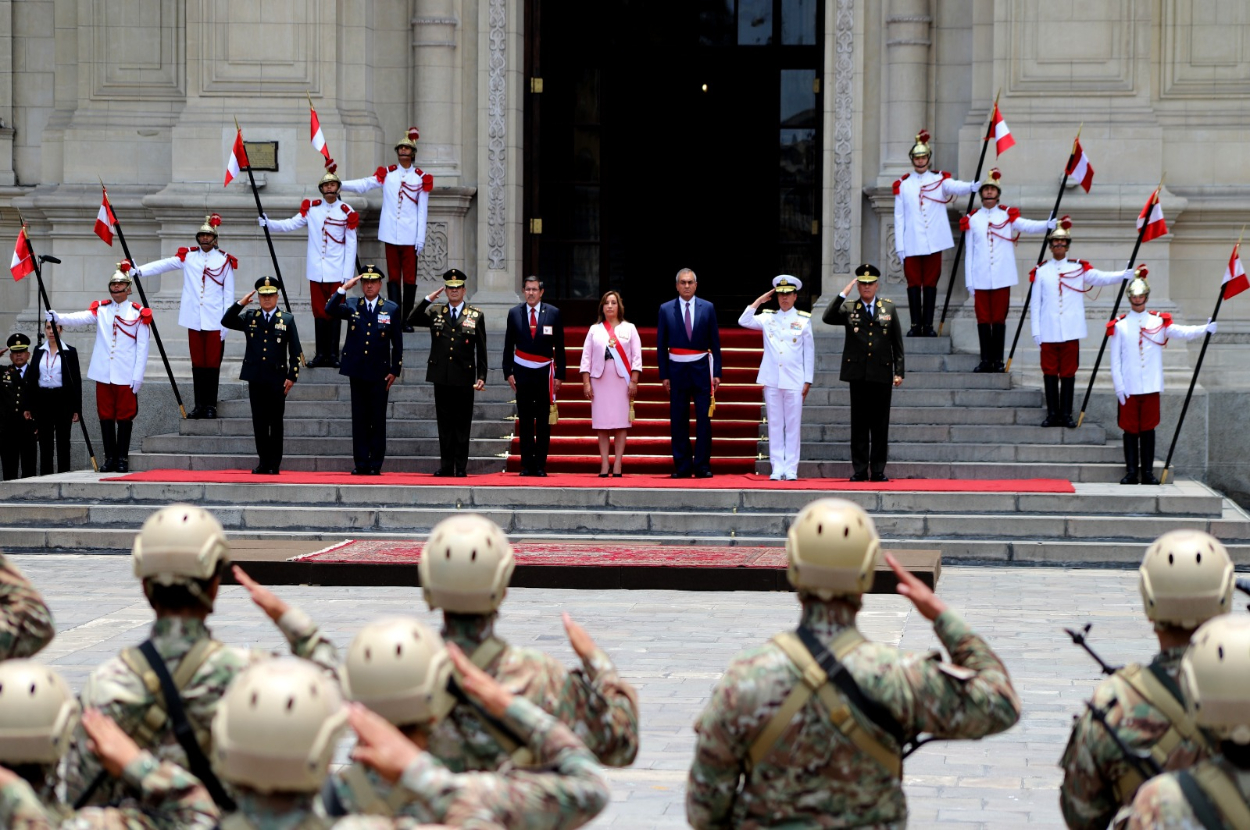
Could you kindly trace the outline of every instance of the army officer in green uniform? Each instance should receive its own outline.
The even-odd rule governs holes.
[[[872,264],[863,264],[856,269],[856,278],[849,283],[823,314],[825,324],[845,326],[846,336],[840,379],[850,383],[852,481],[888,482],[885,469],[888,453],[888,437],[892,388],[902,385],[904,374],[904,357],[902,333],[895,305],[891,300],[877,297],[880,273]],[[858,288],[859,298],[847,304],[852,287]]]

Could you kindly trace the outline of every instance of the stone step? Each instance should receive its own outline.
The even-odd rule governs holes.
[[[932,442],[987,445],[998,444],[1052,444],[1098,446],[1106,444],[1106,432],[1101,426],[1085,425],[1078,429],[1045,428],[1025,425],[974,425],[906,424],[892,423],[890,427],[891,451],[896,443],[927,443]],[[805,450],[811,444],[823,442],[847,443],[850,439],[850,425],[845,423],[803,423],[800,436]],[[766,423],[762,431],[769,432]]]
[[[988,480],[1051,478],[1076,482],[1107,483],[1118,482],[1124,475],[1123,463],[1003,462],[981,461],[926,461],[918,460],[898,461],[890,460],[885,471],[892,479],[925,479]],[[849,460],[831,460],[801,460],[799,467],[799,478],[823,478],[846,479],[853,473]],[[757,461],[756,472],[767,475],[768,466],[765,460]]]
[[[897,462],[1015,463],[1066,464],[1078,466],[1119,463],[1123,458],[1120,446],[1089,444],[993,443],[951,442],[923,442],[915,443],[891,440],[889,447],[890,466]],[[850,461],[849,435],[846,441],[805,444],[800,451],[801,462]],[[765,442],[759,450],[766,455],[768,450]],[[1068,478],[1067,474],[1055,477]],[[1044,477],[1038,474],[1029,477]]]

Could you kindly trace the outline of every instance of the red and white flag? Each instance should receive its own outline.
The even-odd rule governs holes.
[[[1223,280],[1223,299],[1228,300],[1240,293],[1250,289],[1250,280],[1243,268],[1239,255],[1240,242],[1234,248],[1226,271]]]
[[[11,272],[15,280],[19,281],[34,271],[34,264],[31,249],[27,239],[25,226],[20,230],[16,241],[15,248],[11,263]]]
[[[1139,231],[1144,228],[1141,238],[1141,242],[1147,242],[1167,234],[1168,230],[1158,197],[1159,188],[1156,188],[1141,211],[1137,220],[1136,226]]]
[[[1077,139],[1074,143],[1074,147],[1067,171],[1067,175],[1077,181],[1087,194],[1090,191],[1095,172],[1087,155]]]
[[[1011,135],[1010,130],[1001,113],[996,102],[995,103],[992,119],[993,135],[996,145],[996,155],[1000,155],[1007,150],[1014,146],[1015,140]]]
[[[249,165],[240,128],[237,132],[235,141],[230,155],[227,162],[227,168],[223,187],[228,186],[235,176],[239,174],[241,169]]]
[[[331,160],[330,152],[327,147],[325,137],[322,129],[315,109],[310,106],[311,118],[311,142],[314,149],[323,155],[327,163]]]
[[[107,191],[103,190],[102,203],[95,222],[94,231],[107,245],[112,246],[113,242],[116,219],[107,196]]]

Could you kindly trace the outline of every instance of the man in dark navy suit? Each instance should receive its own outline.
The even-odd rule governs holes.
[[[390,388],[402,371],[403,327],[399,306],[395,302],[379,298],[382,276],[371,264],[363,273],[343,284],[330,298],[325,311],[331,318],[350,321],[342,352],[340,374],[350,378],[354,461],[353,475],[380,475],[386,449],[385,420]],[[346,292],[359,282],[364,296],[351,303],[346,303]]]
[[[510,309],[507,319],[503,357],[503,372],[516,395],[522,475],[545,477],[551,430],[550,416],[566,370],[566,351],[560,309],[542,302],[544,284],[537,276],[529,276],[523,281],[525,302]]]
[[[684,268],[677,273],[676,284],[679,297],[660,306],[657,336],[657,360],[660,378],[670,398],[671,439],[674,462],[673,478],[711,478],[711,401],[720,383],[722,367],[719,334],[715,308],[712,304],[695,297],[698,279],[692,270]],[[688,421],[691,397],[695,403],[696,437],[693,459],[691,455]]]

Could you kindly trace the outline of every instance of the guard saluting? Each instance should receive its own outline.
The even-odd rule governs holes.
[[[265,276],[256,281],[255,288],[226,311],[221,321],[223,327],[245,333],[246,347],[240,378],[248,382],[255,441],[259,463],[252,473],[278,475],[283,455],[283,424],[286,396],[298,378],[301,348],[294,316],[277,308],[280,282],[276,277]],[[258,296],[260,309],[243,310]]]

